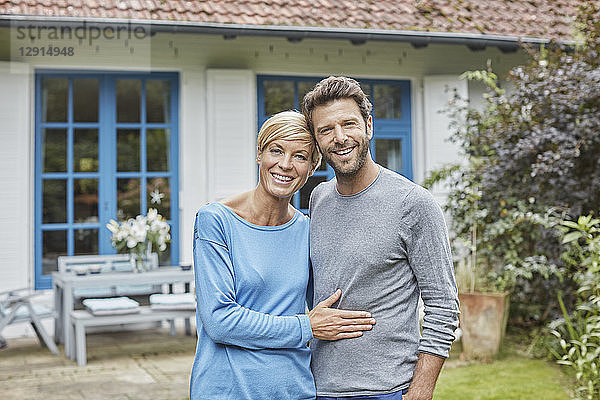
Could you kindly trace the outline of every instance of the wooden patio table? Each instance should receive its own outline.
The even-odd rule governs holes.
[[[78,288],[88,288],[111,287],[116,293],[116,286],[139,285],[145,285],[149,284],[158,285],[184,283],[186,287],[186,291],[189,290],[189,283],[194,281],[194,274],[192,270],[183,270],[178,266],[166,266],[145,272],[104,272],[97,274],[76,275],[72,272],[53,272],[54,303],[56,312],[54,338],[56,343],[64,343],[66,356],[70,357],[72,342],[70,324],[70,316],[74,308],[74,290]],[[186,330],[189,330],[189,325],[186,320]]]

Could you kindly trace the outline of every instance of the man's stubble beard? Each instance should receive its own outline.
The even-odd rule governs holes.
[[[342,166],[336,165],[329,156],[329,152],[325,152],[321,151],[323,157],[327,163],[334,169],[336,176],[347,177],[352,177],[364,166],[369,149],[369,141],[366,137],[366,131],[365,133],[365,137],[360,140],[359,147],[359,153],[354,161],[354,165],[349,165],[353,162],[351,161],[347,163],[342,163],[341,162]],[[347,166],[350,168],[343,168],[343,166]]]

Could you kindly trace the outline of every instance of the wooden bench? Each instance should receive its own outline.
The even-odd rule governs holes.
[[[149,322],[155,322],[168,321],[170,324],[170,333],[173,337],[176,334],[174,320],[177,318],[183,318],[188,319],[195,316],[195,310],[161,310],[153,309],[149,306],[140,306],[140,313],[103,315],[94,315],[86,310],[76,310],[71,312],[71,327],[72,331],[71,338],[75,341],[71,345],[71,349],[76,349],[68,356],[73,360],[77,361],[78,366],[84,366],[87,362],[86,337],[86,328],[96,326],[122,325]],[[192,332],[185,332],[189,335]]]

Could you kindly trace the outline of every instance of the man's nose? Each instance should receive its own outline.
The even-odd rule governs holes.
[[[334,129],[334,141],[337,143],[344,143],[346,140],[347,136],[344,131],[340,125],[336,125]]]

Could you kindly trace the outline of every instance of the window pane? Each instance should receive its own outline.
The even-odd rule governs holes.
[[[294,85],[292,81],[282,81],[279,80],[275,81],[263,81],[265,115],[270,116],[279,112],[289,110],[294,108]]]
[[[99,83],[98,79],[73,79],[73,117],[75,122],[98,122],[98,110],[99,88]]]
[[[308,209],[309,207],[310,193],[311,195],[312,191],[319,183],[327,181],[327,177],[321,176],[311,176],[308,180],[306,184],[301,188],[300,193],[300,209]]]
[[[67,134],[66,129],[42,129],[42,150],[43,172],[66,172],[67,160],[66,162],[67,146]]]
[[[162,215],[166,219],[170,219],[170,191],[169,178],[163,177],[159,177],[155,178],[149,178],[147,181],[147,207],[157,209],[158,213]]]
[[[401,139],[375,139],[375,148],[376,162],[385,167],[391,170],[398,171],[402,170],[402,144]]]
[[[42,83],[43,87],[42,100],[42,121],[47,122],[67,122],[68,96],[68,78],[45,78]]]
[[[117,129],[117,171],[140,171],[140,133],[138,129]]]
[[[317,82],[316,80],[314,81],[304,81],[298,82],[298,107],[301,111],[304,96],[311,90],[312,90]]]
[[[73,172],[98,172],[98,129],[75,129],[73,139]]]
[[[141,92],[141,80],[125,79],[127,80],[117,80],[116,84],[117,106],[117,122],[140,122],[140,112],[141,104],[140,106]]]
[[[146,133],[147,149],[147,171],[169,171],[170,129],[148,129]]]
[[[382,84],[380,85],[374,85],[374,108],[375,118],[400,119],[402,118],[401,109],[401,95],[402,93],[400,85],[392,85]]]
[[[99,254],[98,245],[98,229],[78,229],[74,231],[74,255]]]
[[[150,123],[170,123],[170,82],[158,80],[148,80],[146,83],[146,120]]]
[[[58,230],[56,231],[42,231],[42,274],[47,275],[54,271],[58,271],[57,261],[57,257],[67,255],[67,232],[64,230]]]
[[[123,179],[117,179],[117,220],[124,220],[135,217],[140,214],[140,178],[125,178]]]
[[[74,222],[98,222],[98,179],[74,179],[73,182],[74,197],[73,195],[74,207]]]
[[[42,200],[43,204],[42,215],[42,223],[63,223],[67,222],[66,210],[67,210],[66,198],[67,186],[67,181],[63,179],[48,179],[43,181],[42,188]]]

